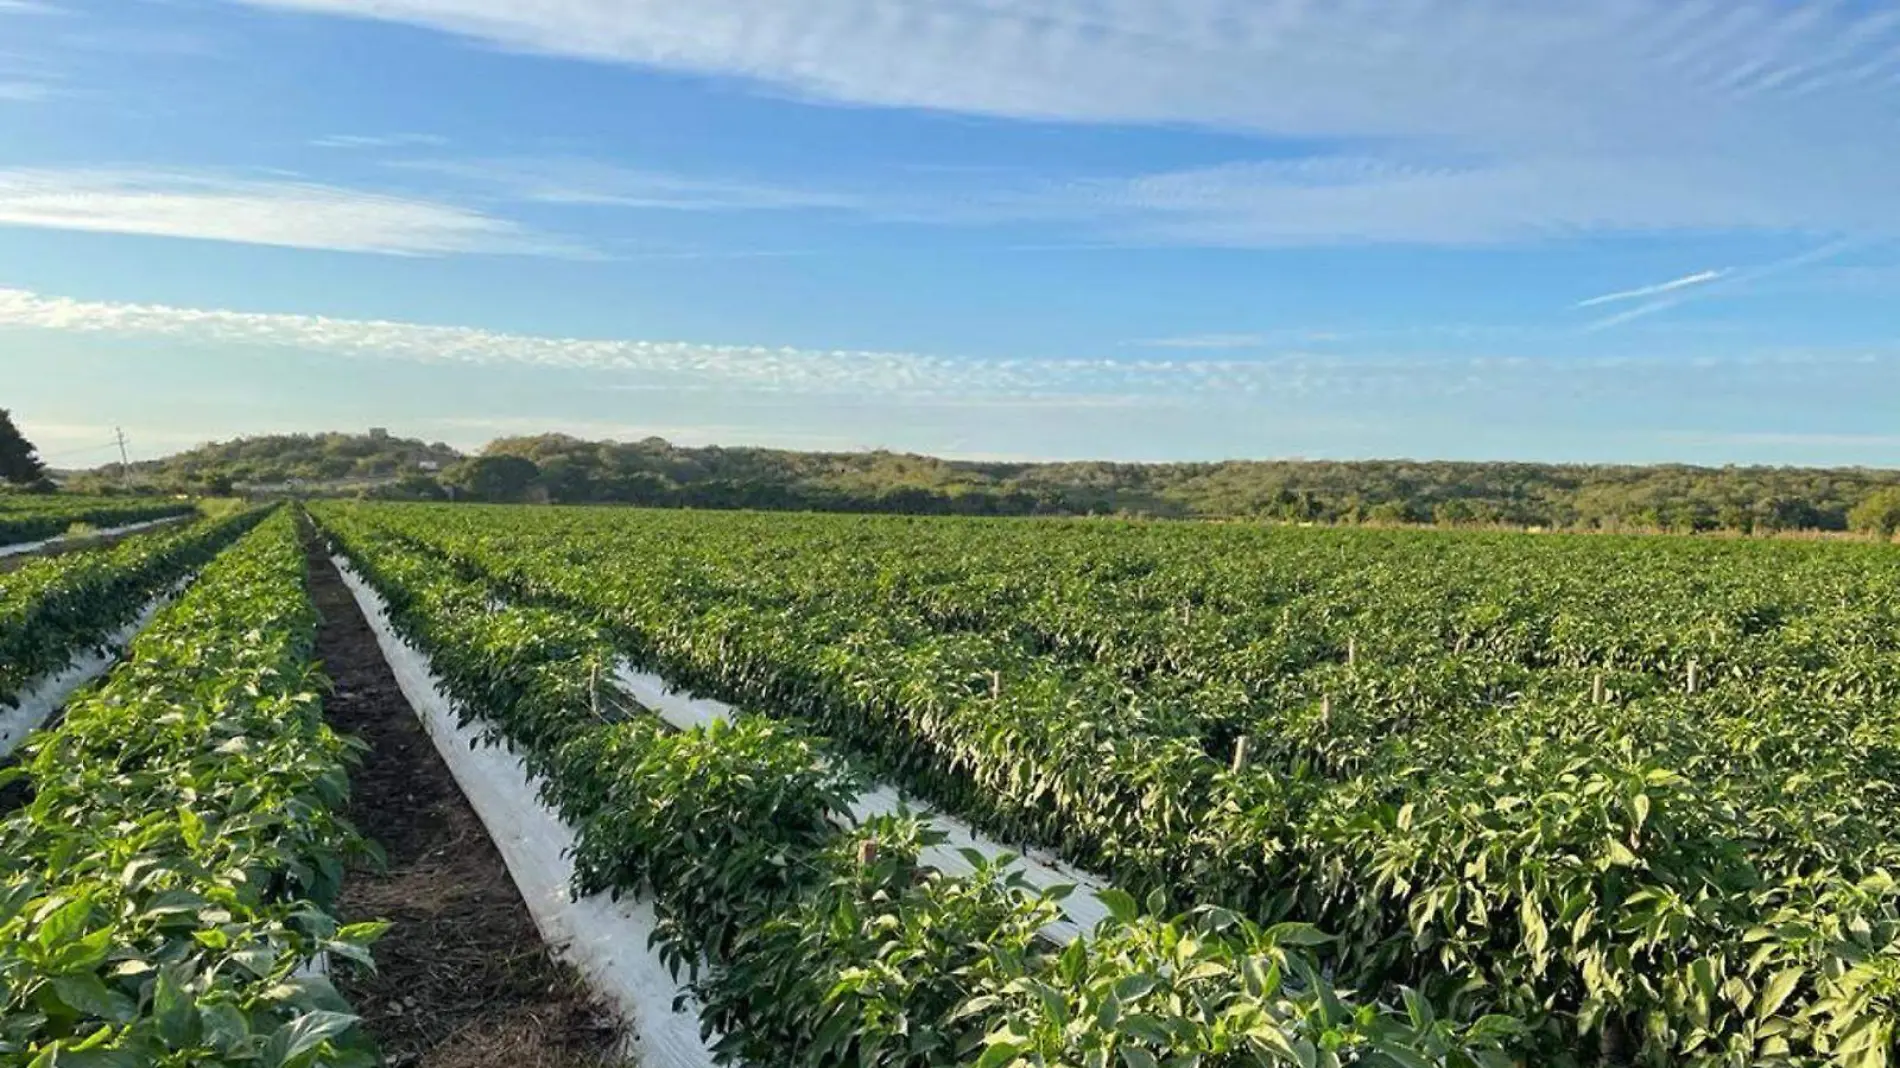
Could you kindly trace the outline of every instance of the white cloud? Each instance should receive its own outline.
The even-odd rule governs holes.
[[[1341,165],[1335,181],[1313,181],[1286,163],[1238,164],[1125,179],[1078,182],[1046,199],[1045,211],[1118,226],[1154,241],[1232,247],[1384,242],[1466,245],[1544,240],[1598,232],[1873,231],[1900,233],[1900,173],[1867,167],[1826,177],[1791,174],[1790,167],[1805,169],[1809,161],[1766,163],[1750,174],[1737,173],[1731,162],[1749,159],[1738,145],[1732,158],[1530,157],[1426,169],[1371,159],[1321,161]]]
[[[1184,125],[1358,146],[1315,164],[1267,162],[1081,185],[1048,211],[1096,212],[1155,239],[1229,245],[1351,241],[1498,242],[1581,232],[1736,229],[1900,232],[1900,175],[1885,147],[1900,136],[1900,11],[1850,0],[1605,0],[1584,4],[1475,0],[750,0],[236,0],[254,5],[412,23],[510,48],[738,78],[819,100],[1073,122]]]
[[[52,94],[51,88],[38,83],[19,81],[0,81],[0,102],[38,102],[49,98]]]
[[[376,149],[422,147],[442,147],[448,143],[447,139],[438,135],[418,133],[398,133],[383,135],[354,135],[344,134],[330,135],[313,139],[308,143],[314,147],[344,149]]]
[[[584,255],[584,250],[533,233],[511,222],[451,205],[304,182],[250,180],[211,175],[89,168],[85,169],[0,169],[0,225],[189,238],[300,248],[406,255],[443,255],[459,253],[504,253],[538,255]]]
[[[821,388],[846,384],[864,388],[893,389],[940,384],[950,379],[951,362],[911,354],[835,351],[624,340],[595,340],[514,335],[461,327],[74,300],[14,289],[0,289],[0,326],[137,337],[173,338],[199,343],[279,346],[347,356],[436,363],[629,372],[687,384],[707,381],[772,388]]]
[[[1796,255],[1739,271],[1706,272],[1706,276],[1692,276],[1659,286],[1587,301],[1577,307],[1585,307],[1627,298],[1636,299],[1654,297],[1635,307],[1589,324],[1587,331],[1595,332],[1613,328],[1672,309],[1712,293],[1777,277],[1836,257],[1866,242],[1858,239],[1846,238],[1831,241]]]
[[[1365,390],[1443,373],[1411,360],[1344,360],[1295,352],[1267,354],[1256,360],[1190,359],[965,359],[900,352],[801,349],[637,340],[598,340],[505,334],[472,328],[75,300],[16,289],[0,289],[0,326],[119,336],[174,339],[197,344],[279,346],[351,357],[465,365],[518,366],[619,373],[636,382],[670,389],[699,387],[920,396],[1096,397],[1180,395],[1299,395],[1322,389]],[[1456,375],[1468,374],[1471,365],[1461,359],[1454,368]]]
[[[1713,282],[1725,276],[1728,272],[1724,270],[1706,270],[1666,282],[1597,296],[1578,302],[1574,307],[1585,308],[1618,302],[1651,297]]]
[[[345,357],[452,365],[526,367],[614,374],[619,386],[673,391],[703,389],[902,397],[950,403],[956,398],[985,398],[1000,403],[1114,408],[1135,397],[1148,406],[1171,398],[1234,401],[1308,397],[1320,393],[1349,398],[1473,392],[1566,378],[1607,388],[1645,389],[1645,381],[1682,370],[1680,361],[1613,355],[1584,359],[1371,354],[1340,355],[1266,350],[1252,358],[956,358],[917,353],[725,345],[670,341],[562,338],[503,333],[475,328],[82,300],[0,288],[0,328],[29,329],[219,345],[296,349]],[[1745,353],[1719,358],[1717,364],[1766,368],[1785,365],[1810,376],[1813,367],[1835,362],[1891,361],[1893,354],[1804,351],[1776,357]]]
[[[1686,302],[1682,298],[1664,298],[1647,302],[1630,309],[1614,314],[1591,323],[1585,328],[1589,333],[1612,329],[1657,314],[1671,310]]]

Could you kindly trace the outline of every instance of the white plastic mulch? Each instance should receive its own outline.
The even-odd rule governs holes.
[[[392,632],[383,599],[352,570],[346,558],[331,557],[362,610],[404,694],[500,852],[545,942],[578,969],[591,988],[615,1009],[628,1029],[627,1046],[644,1068],[710,1068],[714,1061],[695,1011],[673,1011],[684,990],[648,942],[656,921],[649,903],[600,895],[571,900],[573,829],[541,801],[523,761],[509,749],[478,743],[479,731],[463,727],[432,672],[428,658]]]

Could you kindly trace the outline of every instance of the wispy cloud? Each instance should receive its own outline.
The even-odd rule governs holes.
[[[330,135],[313,139],[309,143],[312,147],[343,149],[433,148],[445,146],[448,142],[446,138],[438,135],[421,133],[398,133],[381,135],[358,135],[342,134]]]
[[[53,95],[53,91],[47,86],[38,83],[19,81],[0,81],[0,102],[38,102],[47,99]]]
[[[1725,270],[1706,270],[1663,283],[1601,295],[1578,302],[1574,307],[1586,308],[1619,302],[1656,296],[1713,282],[1729,273]]]
[[[864,208],[868,199],[845,192],[806,189],[768,183],[701,177],[630,168],[583,159],[513,158],[465,161],[439,160],[401,161],[391,166],[467,183],[497,195],[545,204],[687,211],[751,211]]]
[[[401,255],[435,256],[467,253],[584,256],[589,253],[579,246],[532,232],[513,222],[452,205],[305,182],[257,180],[209,174],[87,168],[83,169],[0,169],[0,225],[187,238],[263,245]]]
[[[1834,258],[1866,242],[1862,239],[1847,238],[1828,242],[1802,253],[1769,263],[1738,271],[1712,272],[1716,277],[1692,281],[1686,279],[1641,291],[1580,303],[1579,308],[1623,298],[1638,299],[1656,297],[1631,309],[1590,323],[1585,329],[1590,333],[1607,330],[1678,307],[1702,296],[1774,277]]]
[[[1199,350],[1234,350],[1262,348],[1270,342],[1263,334],[1199,334],[1176,337],[1145,339],[1129,342],[1131,346],[1149,348]]]
[[[1415,166],[1401,158],[1244,163],[1127,178],[1083,180],[1014,200],[1025,215],[1070,219],[1154,242],[1222,247],[1289,247],[1370,243],[1397,243],[1468,246],[1555,240],[1595,233],[1871,232],[1900,234],[1900,178],[1868,166],[1826,176],[1793,173],[1807,165],[1754,159],[1755,148],[1738,144],[1723,158],[1505,155],[1454,165]],[[1770,181],[1760,169],[1744,175],[1734,167],[1737,160],[1781,172]],[[1815,181],[1837,190],[1829,196],[1817,195]]]
[[[1880,7],[1841,0],[1793,6],[1778,0],[1616,0],[1579,6],[1498,0],[1312,3],[1307,0],[1019,0],[1009,4],[952,0],[558,0],[237,0],[254,5],[410,23],[509,48],[736,78],[779,92],[830,102],[1084,123],[1180,125],[1360,147],[1312,162],[1240,161],[1230,166],[1078,183],[1017,206],[1157,241],[1245,246],[1380,241],[1460,244],[1539,240],[1579,233],[1730,230],[1900,233],[1900,173],[1883,147],[1900,136],[1893,86],[1900,75],[1900,19]]]
[[[1135,398],[1142,404],[1307,398],[1318,393],[1347,398],[1481,392],[1569,378],[1639,390],[1655,376],[1681,372],[1683,364],[1653,358],[1549,359],[1452,355],[1326,354],[1270,350],[1248,358],[1182,356],[1158,359],[953,357],[912,352],[821,349],[645,340],[565,338],[504,333],[468,327],[70,299],[17,289],[0,289],[0,327],[124,337],[169,339],[191,344],[296,349],[351,358],[483,367],[524,367],[611,374],[612,385],[670,390],[705,389],[927,398],[944,403],[963,396],[1012,403],[1117,407]],[[1771,369],[1784,364],[1805,372],[1841,354],[1804,351],[1775,358],[1740,353],[1708,364]],[[1854,353],[1851,360],[1864,363],[1870,354]]]
[[[0,15],[21,14],[52,14],[61,10],[50,3],[45,3],[40,0],[0,0]]]
[[[1206,333],[1132,340],[1123,343],[1126,347],[1187,350],[1218,351],[1256,350],[1293,345],[1324,344],[1346,340],[1348,335],[1337,331],[1309,329],[1288,329],[1262,333]]]
[[[221,53],[225,40],[218,34],[182,29],[136,28],[95,21],[84,22],[86,29],[62,35],[59,42],[65,48],[102,56],[190,58],[211,59]]]
[[[637,340],[603,340],[516,335],[462,327],[76,300],[0,288],[0,325],[119,336],[176,338],[197,343],[279,346],[353,357],[478,366],[523,366],[565,370],[619,372],[648,383],[671,386],[720,385],[782,390],[933,391],[1010,391],[1058,387],[1062,379],[1093,363],[1001,361],[962,361],[913,353],[783,348]],[[1173,365],[1147,365],[1140,373],[1167,373]]]
[[[1664,299],[1643,304],[1636,307],[1592,322],[1586,326],[1585,330],[1592,333],[1612,329],[1675,308],[1686,302],[1679,299]]]

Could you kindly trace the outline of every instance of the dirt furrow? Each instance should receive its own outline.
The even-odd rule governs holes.
[[[388,919],[395,925],[374,949],[379,973],[339,975],[339,987],[364,1016],[392,1068],[589,1068],[612,1063],[612,1023],[571,971],[552,961],[497,851],[406,702],[363,616],[329,560],[313,546],[309,557],[311,593],[323,617],[317,653],[335,688],[325,706],[333,726],[368,743],[364,764],[352,777],[351,819],[387,853],[387,870],[354,870],[347,879],[340,907],[346,921]]]

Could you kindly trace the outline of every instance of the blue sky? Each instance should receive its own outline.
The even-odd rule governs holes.
[[[376,426],[462,445],[548,428],[588,436],[1033,458],[1425,457],[1896,465],[1900,453],[1900,11],[1868,0],[1597,0],[1580,6],[1499,0],[0,0],[0,398],[56,464],[101,462],[115,425],[147,456],[238,433]]]

